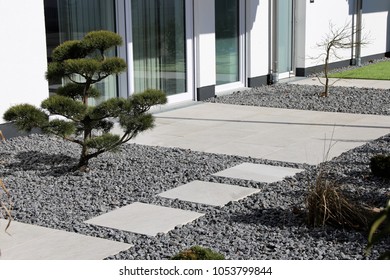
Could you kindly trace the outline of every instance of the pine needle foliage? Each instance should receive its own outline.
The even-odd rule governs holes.
[[[62,79],[68,82],[57,90],[57,94],[50,97],[43,101],[40,108],[27,104],[16,105],[8,109],[2,117],[7,121],[13,122],[19,130],[30,131],[34,128],[40,128],[43,132],[55,135],[64,139],[75,143],[81,146],[81,152],[79,162],[76,168],[82,171],[88,171],[89,160],[105,152],[117,150],[119,146],[129,141],[142,132],[154,126],[154,118],[148,111],[153,106],[167,103],[166,95],[161,90],[149,89],[142,93],[134,94],[129,99],[115,98],[104,101],[95,106],[90,106],[87,101],[91,98],[98,98],[102,94],[93,86],[97,83],[112,75],[120,74],[126,70],[126,63],[122,58],[106,56],[109,50],[122,44],[122,38],[114,32],[102,30],[89,32],[83,39],[65,42],[54,49],[52,55],[53,61],[49,63],[46,78],[50,80]],[[118,120],[124,135],[114,135],[109,133],[115,124],[113,120]]]

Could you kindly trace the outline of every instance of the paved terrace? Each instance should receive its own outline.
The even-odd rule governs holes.
[[[380,116],[306,111],[207,103],[196,103],[196,105],[155,114],[156,120],[156,129],[140,135],[133,142],[139,144],[186,148],[205,152],[237,155],[299,163],[317,164],[324,160],[327,149],[331,146],[328,159],[390,132],[390,116]],[[0,219],[0,246],[1,252],[0,259],[76,259],[102,259],[123,250],[130,248],[131,244],[116,242],[12,221],[8,234],[3,233],[6,221]],[[177,225],[188,223],[205,214],[146,204],[137,202],[93,218],[85,222],[97,225],[125,230],[153,236],[160,232],[167,232]],[[222,206],[230,201],[239,200],[260,190],[245,188],[231,185],[194,181],[158,195],[170,199],[177,199],[199,203]],[[213,175],[253,180],[268,183],[280,180],[303,170],[244,163]],[[384,88],[390,88],[390,81],[343,80],[338,82],[339,86],[354,86]],[[308,78],[292,81],[301,84],[318,84],[317,79]]]

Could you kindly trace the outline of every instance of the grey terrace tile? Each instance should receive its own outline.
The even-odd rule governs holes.
[[[297,173],[305,171],[301,169],[288,168],[284,167],[260,164],[244,163],[233,167],[214,174],[213,175],[217,176],[249,180],[260,182],[271,183],[276,182],[282,180],[286,177],[293,176]]]
[[[154,236],[160,233],[166,233],[177,226],[186,224],[204,215],[196,212],[183,210],[136,202],[134,203],[99,216],[84,222],[88,223],[111,228],[152,236]]]
[[[222,206],[226,204],[231,201],[236,201],[240,199],[244,198],[249,195],[259,192],[260,190],[255,189],[236,186],[232,185],[208,182],[194,181],[189,183],[159,194],[159,196],[167,198],[176,199],[198,203],[216,206]]]
[[[0,247],[1,253],[0,260],[101,260],[107,257],[128,249],[133,245],[94,237],[91,237],[79,234],[37,226],[13,221],[6,234],[4,231],[7,221],[0,219]]]

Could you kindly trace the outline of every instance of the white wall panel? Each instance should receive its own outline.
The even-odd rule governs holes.
[[[0,123],[4,123],[2,117],[4,112],[12,105],[23,103],[38,105],[48,96],[48,84],[44,76],[47,69],[46,44],[43,0],[0,0],[0,35],[2,39],[0,46],[0,59],[1,63],[0,72],[1,85],[0,94]]]
[[[247,39],[247,64],[248,78],[263,76],[269,73],[269,1],[251,0],[247,0],[246,15]]]
[[[325,51],[317,47],[317,44],[320,43],[329,32],[329,26],[330,22],[336,27],[342,27],[351,22],[352,22],[352,15],[349,13],[351,1],[329,0],[325,1],[315,0],[314,3],[306,3],[306,39],[305,43],[306,55],[306,67],[314,66],[318,64],[323,64],[323,60],[312,59]],[[351,50],[338,50],[338,55],[344,59],[351,59]],[[338,59],[333,59],[330,61],[335,61]]]
[[[196,0],[194,3],[194,29],[196,46],[195,44],[196,67],[196,87],[199,88],[217,84],[216,83],[216,65],[215,42],[215,8],[214,1],[206,0]]]

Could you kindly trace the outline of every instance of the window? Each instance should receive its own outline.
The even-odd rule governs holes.
[[[46,31],[48,58],[50,62],[51,51],[57,46],[65,41],[81,39],[84,35],[90,31],[97,30],[105,30],[116,31],[115,6],[115,0],[44,0],[45,10],[45,15]],[[103,95],[103,100],[117,96],[117,80],[115,76],[111,76],[103,81],[95,85]],[[53,92],[62,84],[62,81],[53,81],[50,85],[50,91]],[[111,55],[115,55],[115,50],[113,50]]]
[[[160,1],[150,0],[131,0],[132,20],[133,60],[134,92],[141,92],[150,88],[163,90],[168,96],[186,92],[187,90],[187,81],[186,76],[187,64],[185,6],[185,1],[181,0],[164,0]]]
[[[216,25],[215,29],[216,39],[216,84],[220,85],[239,81],[240,77],[239,68],[239,40],[240,36],[239,23],[239,0],[215,0],[215,21]]]

